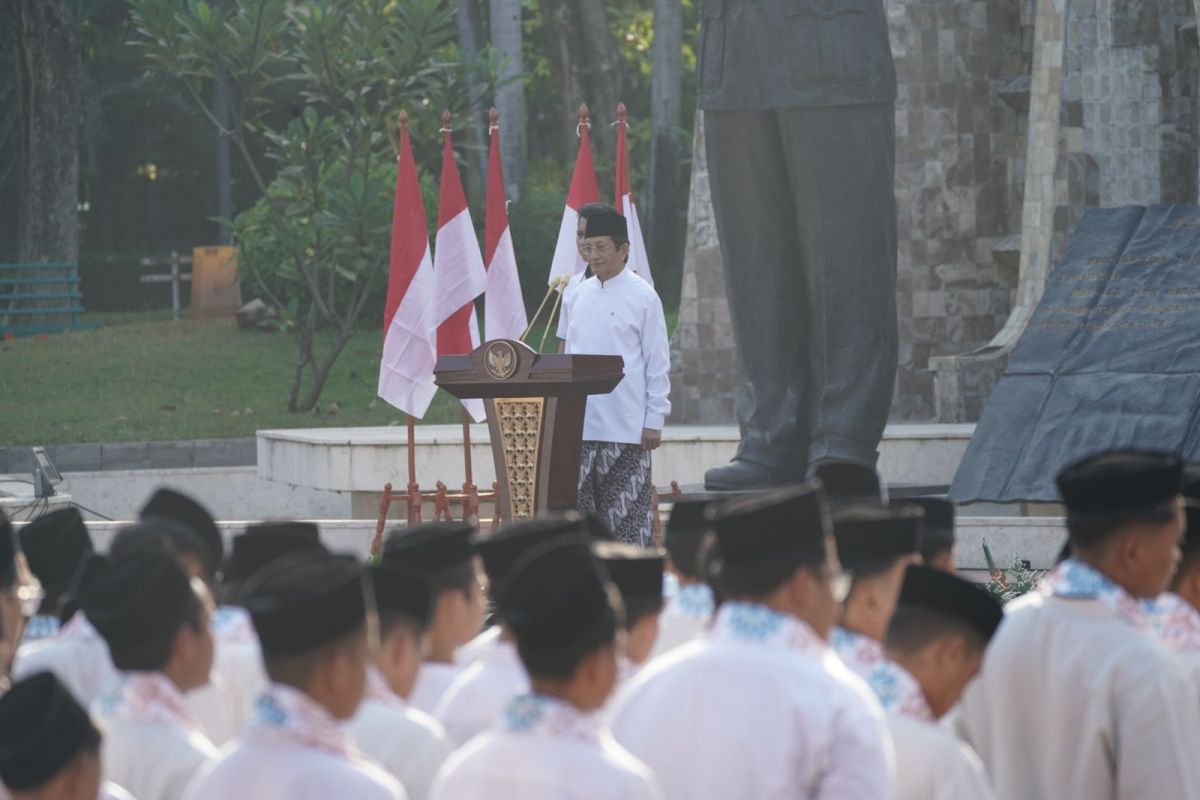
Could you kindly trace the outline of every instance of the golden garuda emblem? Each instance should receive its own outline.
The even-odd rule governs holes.
[[[518,355],[516,350],[510,342],[503,340],[498,340],[490,344],[485,352],[484,361],[486,370],[493,379],[500,380],[507,380],[515,374],[518,364]]]

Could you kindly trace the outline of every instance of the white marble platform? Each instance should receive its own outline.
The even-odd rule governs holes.
[[[388,481],[398,488],[407,482],[407,446],[404,426],[329,429],[271,430],[258,431],[257,472],[259,478],[295,486],[332,491],[378,493]],[[880,448],[879,471],[890,484],[949,485],[974,431],[974,425],[909,424],[887,426]],[[740,435],[735,426],[668,426],[663,433],[663,445],[654,453],[654,482],[661,487],[677,480],[681,485],[702,483],[706,468],[727,462],[735,454]],[[423,488],[431,488],[438,479],[453,487],[462,485],[464,472],[461,425],[417,425],[415,441],[417,478]],[[471,429],[474,483],[484,488],[496,479],[486,425],[474,425]]]

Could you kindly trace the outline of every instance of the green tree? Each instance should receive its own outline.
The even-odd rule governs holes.
[[[478,63],[462,64],[457,53],[453,5],[437,0],[227,0],[217,7],[200,0],[130,0],[139,45],[153,67],[182,81],[195,102],[242,154],[243,166],[264,194],[257,204],[233,224],[243,267],[270,301],[286,311],[298,345],[287,409],[299,412],[314,409],[332,366],[351,337],[366,304],[385,287],[388,263],[390,210],[393,197],[396,111],[407,106],[423,147],[433,148],[441,108],[470,113],[464,79],[469,69],[494,85],[491,53],[481,53]],[[223,75],[228,89],[228,127],[224,127],[205,99],[216,76]],[[269,184],[250,156],[247,138],[259,135],[278,172]],[[282,97],[292,98],[295,113],[286,124],[272,123],[266,115]]]

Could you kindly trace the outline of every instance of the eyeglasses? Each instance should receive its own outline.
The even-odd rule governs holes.
[[[593,254],[602,255],[613,250],[613,245],[607,242],[598,242],[593,244],[583,243],[579,248],[582,255],[586,257]]]

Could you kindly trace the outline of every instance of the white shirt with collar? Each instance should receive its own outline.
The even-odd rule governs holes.
[[[864,683],[852,673],[811,627],[797,619],[757,604],[732,602],[720,608],[710,633],[651,662],[622,692],[611,712],[615,739],[654,772],[668,799],[725,800],[732,798],[815,798],[819,800],[892,800],[895,796],[893,751],[883,711]]]
[[[514,643],[510,641],[498,641],[481,658],[463,671],[446,692],[433,715],[443,724],[456,746],[462,746],[480,733],[491,728],[514,697],[528,688],[528,677],[520,660]]]
[[[624,378],[610,394],[589,396],[585,416],[583,440],[592,441],[640,444],[643,429],[662,430],[671,407],[668,397],[670,360],[669,343],[661,300],[649,284],[627,267],[606,282],[594,277],[582,282],[573,292],[566,341],[568,354],[620,355],[624,361]]]
[[[454,749],[444,728],[432,717],[411,707],[388,687],[384,677],[373,666],[369,669],[366,695],[355,716],[344,726],[363,753],[378,763],[401,782],[411,800],[425,800],[436,772]]]
[[[177,800],[197,773],[218,758],[218,750],[204,734],[198,722],[190,713],[183,694],[165,675],[155,672],[132,672],[123,674],[119,682],[97,700],[91,711],[104,735],[101,750],[103,774],[141,800]]]
[[[88,707],[118,680],[119,674],[112,662],[107,645],[82,612],[76,612],[56,636],[22,645],[18,650],[13,669],[14,681],[41,671],[49,671],[55,674],[83,706]]]
[[[254,702],[269,683],[262,660],[259,642],[248,613],[240,607],[220,606],[212,617],[211,625],[214,639],[214,661],[210,683],[187,694],[187,701],[190,709],[214,744],[220,747],[242,732],[249,723],[253,712]]]
[[[441,702],[448,689],[463,672],[464,667],[456,663],[425,661],[421,666],[408,700],[409,705],[427,714],[432,714]]]
[[[663,796],[650,771],[614,741],[597,714],[582,712],[564,702],[537,694],[521,694],[511,700],[497,724],[456,752],[438,774],[431,796],[435,800],[630,800],[660,800]]]

